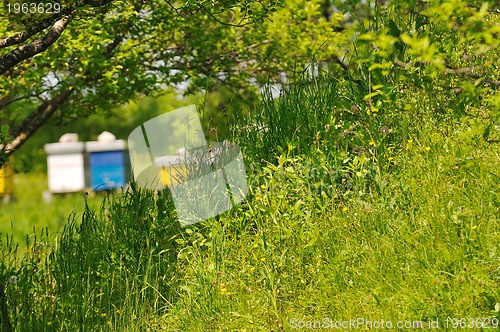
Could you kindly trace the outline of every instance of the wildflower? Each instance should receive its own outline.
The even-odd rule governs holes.
[[[475,225],[474,225],[470,228],[473,230],[477,228],[479,226]]]
[[[251,267],[250,270],[250,272],[254,272],[255,268],[256,267]]]
[[[52,325],[52,322],[48,321],[50,322],[47,322],[47,325],[50,326]]]
[[[375,142],[374,141],[370,141],[369,144],[369,145],[374,146],[375,144]]]
[[[221,295],[230,295],[231,293],[227,291],[227,289],[224,283],[221,283],[220,286],[220,291]]]
[[[389,132],[389,128],[387,126],[383,126],[380,130],[381,133],[386,134]]]
[[[428,146],[426,147],[425,148],[426,151],[430,151],[432,149]]]
[[[13,275],[11,276],[10,276],[8,280],[10,284],[15,284],[13,285],[17,284],[18,279],[17,276]]]
[[[255,242],[253,245],[253,248],[257,248],[258,246],[259,245]]]
[[[265,262],[266,260],[265,256],[264,258],[263,256],[261,259],[261,262]]]
[[[101,316],[101,317],[105,317],[108,315],[106,313],[102,313]]]
[[[347,207],[343,207],[342,210],[343,212],[347,212],[348,210],[348,208]]]
[[[393,157],[389,157],[387,158],[389,162],[395,159]]]
[[[263,183],[260,187],[263,189],[266,189],[266,187]]]
[[[410,138],[406,144],[406,150],[410,150],[412,148],[413,144],[413,140],[411,139]]]

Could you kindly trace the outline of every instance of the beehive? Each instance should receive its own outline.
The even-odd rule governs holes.
[[[130,171],[128,165],[129,159],[126,147],[126,142],[122,140],[115,140],[117,141],[103,142],[86,142],[86,150],[88,154],[88,161],[90,176],[90,185],[93,190],[106,190],[126,187],[128,180]]]
[[[184,160],[178,156],[163,156],[155,159],[155,164],[160,171],[160,178],[162,182],[166,187],[170,186],[174,186],[184,181],[186,177],[187,173],[187,168]]]
[[[11,161],[6,163],[0,169],[0,195],[9,195],[13,193],[14,189],[14,185],[13,178],[14,176],[13,165]]]
[[[49,191],[52,193],[64,193],[81,191],[85,189],[85,170],[84,166],[85,162],[84,151],[85,146],[83,142],[64,142],[62,143],[54,143],[46,144],[44,147],[47,154],[48,180]]]

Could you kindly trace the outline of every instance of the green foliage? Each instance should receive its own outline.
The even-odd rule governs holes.
[[[8,124],[3,124],[0,128],[0,145],[3,145],[8,143],[12,138],[9,134],[9,130],[10,128]],[[1,152],[0,150],[0,169],[3,165],[7,160],[7,159],[2,150]]]
[[[334,104],[321,90],[345,98],[351,90],[326,75],[313,79],[295,82],[273,104],[264,98],[260,113],[270,115],[269,108],[278,116],[288,108],[299,115],[304,106],[316,100],[317,110],[330,105],[330,116],[340,116],[326,132],[321,111],[290,129],[290,144],[268,154],[269,162],[259,164],[261,147],[280,137],[262,134],[249,141],[244,131],[238,132],[248,168],[249,194],[245,202],[223,216],[185,228],[179,229],[169,192],[155,194],[132,186],[128,192],[107,196],[100,207],[92,206],[88,197],[81,214],[72,214],[62,232],[29,237],[22,260],[15,260],[15,243],[2,244],[2,275],[11,323],[18,329],[135,331],[140,329],[191,331],[245,329],[250,330],[291,329],[292,318],[310,320],[328,317],[335,321],[364,316],[368,319],[427,322],[438,319],[443,327],[445,317],[473,316],[499,320],[498,259],[493,253],[497,251],[500,203],[498,199],[498,146],[482,139],[481,125],[474,116],[465,116],[456,121],[445,121],[426,106],[429,97],[424,94],[399,96],[393,106],[412,104],[404,111],[368,113],[368,106],[349,109]],[[316,126],[321,133],[316,137],[307,138],[306,126]],[[16,275],[16,283],[8,282]],[[262,117],[271,126],[272,120]]]
[[[62,124],[57,121],[50,121],[43,127],[16,153],[15,164],[15,172],[20,173],[47,173],[47,156],[43,148],[44,144],[57,142],[62,135],[69,132],[78,133],[80,141],[94,141],[101,132],[108,131],[112,133],[119,139],[126,139],[132,129],[148,120],[165,112],[179,108],[189,104],[196,104],[198,109],[201,122],[208,141],[222,141],[231,137],[231,124],[234,120],[236,114],[244,114],[250,109],[254,110],[258,101],[258,95],[253,99],[248,96],[243,100],[229,89],[220,89],[216,92],[199,94],[181,97],[174,91],[164,91],[161,96],[145,98],[125,104],[114,110],[112,116],[107,116],[106,112],[99,112],[87,118]]]
[[[101,206],[101,213],[97,213],[87,204],[80,221],[76,214],[72,215],[61,232],[50,235],[45,229],[39,237],[27,238],[23,259],[18,263],[16,257],[12,252],[12,241],[2,245],[2,250],[7,250],[2,256],[2,272],[0,281],[5,285],[9,276],[15,276],[17,281],[7,286],[8,309],[12,314],[12,324],[19,330],[94,330],[98,325],[106,326],[109,320],[125,321],[134,316],[145,319],[151,314],[163,314],[168,304],[173,302],[177,296],[175,289],[176,279],[174,274],[176,266],[178,227],[174,221],[173,203],[167,195],[156,197],[133,186],[130,191],[119,197],[108,197]],[[136,305],[141,302],[140,311]],[[143,301],[151,299],[149,303]]]
[[[393,97],[394,92],[405,90],[410,86],[417,86],[432,94],[436,89],[444,90],[455,97],[449,100],[453,104],[454,112],[462,114],[466,111],[466,107],[480,106],[497,109],[498,105],[488,102],[487,98],[498,88],[498,69],[493,59],[498,58],[499,45],[498,40],[498,13],[490,9],[487,1],[477,8],[469,2],[461,1],[446,1],[409,5],[395,1],[383,6],[376,6],[377,15],[368,27],[358,38],[358,42],[354,45],[358,56],[356,60],[359,65],[363,79],[369,83],[367,98],[381,103]],[[383,93],[375,91],[374,86],[387,88]]]
[[[61,233],[51,234],[46,230],[39,236],[29,238],[24,256],[17,260],[12,238],[1,244],[0,282],[6,294],[9,320],[18,330],[181,331],[232,330],[264,331],[293,329],[292,319],[315,321],[327,317],[334,321],[360,317],[373,320],[420,322],[439,321],[439,328],[444,330],[446,317],[474,317],[492,322],[500,320],[498,254],[500,215],[498,160],[498,53],[498,12],[489,4],[459,0],[428,2],[400,1],[377,1],[372,8],[359,1],[327,1],[339,10],[352,11],[352,29],[345,34],[354,38],[344,62],[330,63],[320,51],[329,47],[320,37],[311,40],[308,33],[328,21],[328,10],[315,1],[303,3],[289,1],[290,6],[275,11],[277,22],[266,22],[253,30],[263,42],[255,47],[275,47],[281,43],[290,49],[295,38],[301,54],[313,54],[320,68],[314,77],[299,64],[277,100],[266,91],[258,110],[240,118],[232,129],[234,139],[243,149],[250,190],[245,202],[219,217],[185,228],[178,228],[169,192],[154,193],[132,186],[128,192],[108,196],[100,208],[92,207],[87,198],[80,214],[73,214]],[[231,57],[206,63],[208,39],[203,33],[186,40],[198,49],[192,54],[193,64],[209,66],[210,70],[198,78],[202,81],[228,64]],[[286,24],[285,16],[294,14],[306,31],[290,29],[264,43],[265,24]],[[185,9],[214,20],[201,6],[206,2],[187,1]],[[238,31],[235,26],[228,26],[228,35],[214,28],[221,50],[228,45],[225,37]],[[231,20],[232,11],[217,14],[217,20]],[[284,53],[280,54],[284,66],[293,63]],[[244,10],[260,15],[258,7]],[[235,44],[248,37],[241,34]]]
[[[51,48],[51,52],[46,52],[22,62],[8,75],[0,77],[0,91],[2,95],[21,99],[2,112],[2,119],[13,122],[32,112],[28,102],[38,99],[45,100],[68,88],[73,90],[70,100],[59,110],[56,118],[73,119],[93,113],[96,108],[107,111],[140,95],[151,95],[162,90],[165,86],[190,81],[192,89],[210,88],[218,81],[247,91],[250,77],[266,80],[271,76],[284,70],[300,57],[302,62],[328,38],[335,37],[340,40],[342,36],[325,35],[339,20],[328,22],[316,22],[315,18],[319,16],[315,2],[305,3],[287,3],[286,8],[281,1],[247,1],[222,2],[192,1],[182,4],[111,1],[103,8],[79,7],[75,16],[62,35]],[[283,42],[274,39],[282,29],[277,29],[278,18],[287,19],[293,13],[298,16],[293,20],[293,35],[280,37]],[[3,19],[0,24],[7,38],[23,31],[25,27]],[[287,44],[295,43],[298,37],[301,41],[301,48],[292,54]],[[272,13],[275,23],[265,20]],[[270,60],[280,65],[271,69]],[[16,118],[11,117],[12,111],[17,113]],[[312,38],[322,38],[315,42]],[[63,3],[62,7],[72,5]]]

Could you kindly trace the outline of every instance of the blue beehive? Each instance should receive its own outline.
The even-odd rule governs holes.
[[[89,176],[88,182],[93,190],[107,190],[125,187],[129,179],[130,168],[128,167],[129,159],[125,141],[121,140],[115,140],[112,134],[105,132],[99,136],[98,142],[86,142],[86,150],[88,154]]]

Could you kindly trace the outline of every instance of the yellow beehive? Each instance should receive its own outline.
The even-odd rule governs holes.
[[[168,187],[169,185],[174,186],[184,181],[186,177],[187,173],[187,167],[179,157],[175,156],[167,156],[165,157],[159,158],[155,161],[156,165],[161,167],[160,170],[160,177],[164,185]]]
[[[12,194],[14,190],[14,185],[13,178],[14,176],[13,165],[11,161],[3,165],[0,169],[0,195],[5,195]]]

